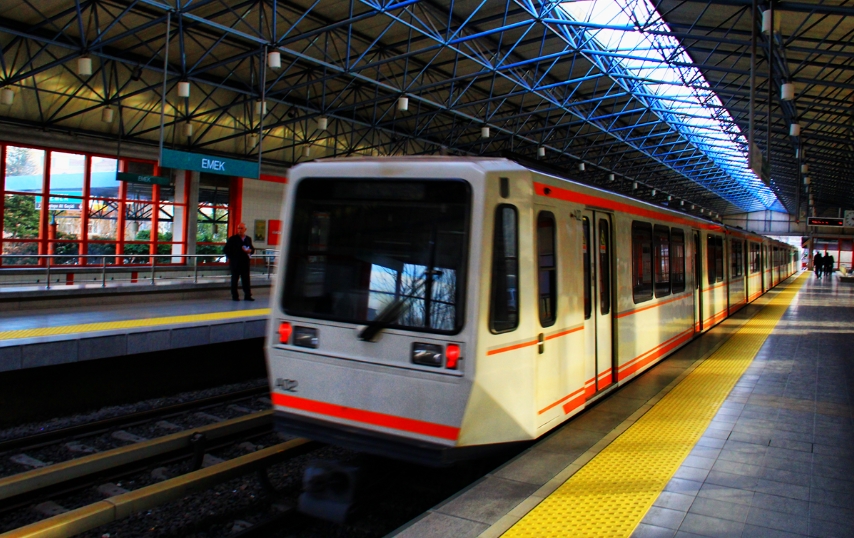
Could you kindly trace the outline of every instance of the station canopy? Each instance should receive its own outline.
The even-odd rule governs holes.
[[[447,154],[505,156],[591,184],[683,211],[714,216],[769,209],[804,216],[813,198],[816,215],[854,206],[854,8],[841,1],[766,3],[743,0],[445,1],[440,0],[262,1],[208,0],[7,0],[0,5],[0,98],[0,123],[103,139],[108,149],[118,140],[156,146],[162,137],[167,148],[253,159],[287,166],[310,159],[339,156]],[[751,124],[754,159],[747,163]]]

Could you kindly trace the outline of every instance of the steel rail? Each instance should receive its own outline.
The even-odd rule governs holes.
[[[268,410],[185,431],[146,441],[28,471],[0,479],[0,501],[29,493],[142,460],[180,450],[190,449],[192,445],[191,439],[198,434],[202,434],[209,440],[215,440],[272,424],[272,411]]]
[[[250,472],[267,467],[291,456],[296,452],[311,447],[311,441],[304,439],[295,439],[165,481],[119,495],[1,534],[0,538],[54,538],[69,537],[185,496],[192,492],[207,488]]]
[[[268,387],[252,388],[196,400],[133,413],[69,427],[45,432],[29,436],[7,440],[0,442],[0,453],[25,447],[41,446],[65,438],[73,438],[121,425],[125,426],[158,417],[163,417],[189,409],[206,407],[234,399],[241,399],[268,392]]]

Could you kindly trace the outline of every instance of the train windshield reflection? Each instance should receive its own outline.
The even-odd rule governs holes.
[[[288,254],[287,277],[282,301],[285,312],[293,315],[365,324],[382,318],[384,325],[447,333],[458,331],[462,325],[463,290],[471,190],[465,182],[452,180],[412,181],[305,179],[298,185]]]

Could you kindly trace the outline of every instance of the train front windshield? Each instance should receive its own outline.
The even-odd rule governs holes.
[[[282,305],[288,315],[450,334],[458,332],[462,326],[471,192],[468,183],[457,180],[381,180],[308,178],[299,183],[296,192]]]

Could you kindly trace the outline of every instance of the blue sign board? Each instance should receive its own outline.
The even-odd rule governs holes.
[[[164,148],[162,152],[160,166],[167,168],[187,170],[256,179],[259,177],[259,167],[257,162],[234,159],[222,157],[172,150]]]

